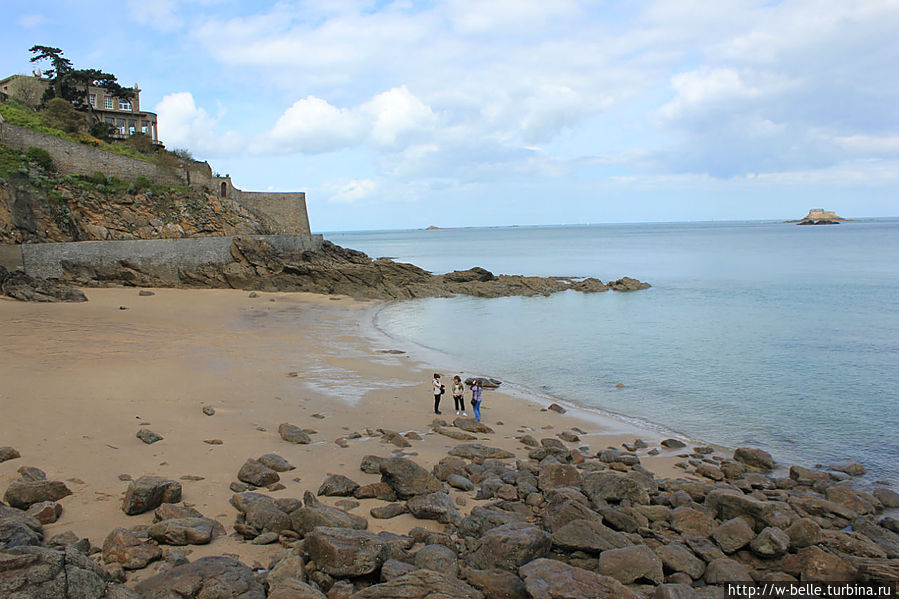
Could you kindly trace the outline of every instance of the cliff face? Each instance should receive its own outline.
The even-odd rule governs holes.
[[[36,187],[0,180],[0,244],[9,244],[95,240],[150,239],[271,233],[272,224],[229,199],[198,191],[178,188],[150,190],[111,190],[103,185],[87,185],[77,182],[62,182]]]

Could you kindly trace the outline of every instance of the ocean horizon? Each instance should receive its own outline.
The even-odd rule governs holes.
[[[899,218],[872,218],[825,226],[802,227],[777,220],[453,228],[325,233],[326,240],[379,257],[390,257],[438,273],[480,266],[497,274],[596,277],[606,281],[629,275],[654,285],[640,292],[587,294],[569,291],[549,296],[488,299],[469,297],[435,298],[390,302],[377,313],[375,325],[422,355],[466,372],[494,376],[514,386],[724,447],[759,446],[783,462],[810,466],[855,460],[869,468],[870,478],[898,482],[899,445],[894,439],[899,421],[899,270],[892,257],[899,254]]]

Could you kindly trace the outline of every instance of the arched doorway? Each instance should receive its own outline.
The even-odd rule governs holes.
[[[227,194],[227,187],[226,182],[222,181],[221,186],[220,197],[225,198]]]

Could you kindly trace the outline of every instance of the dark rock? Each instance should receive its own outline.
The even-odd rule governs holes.
[[[103,559],[106,564],[115,563],[120,564],[122,568],[132,570],[144,568],[151,562],[162,558],[162,551],[156,546],[142,541],[133,533],[123,528],[116,528],[105,538],[102,549]]]
[[[408,498],[418,495],[428,494],[443,489],[440,481],[432,474],[414,462],[406,458],[396,457],[383,460],[379,466],[382,481],[390,486],[399,498]]]
[[[360,486],[355,491],[353,496],[357,499],[376,498],[386,501],[396,501],[397,497],[396,494],[388,484],[383,482],[378,482]]]
[[[478,377],[470,377],[465,379],[464,382],[465,385],[470,386],[476,381],[485,389],[496,389],[503,383],[499,380],[494,378],[488,377],[480,376]]]
[[[780,529],[775,527],[766,527],[754,538],[750,544],[750,548],[755,554],[765,558],[772,558],[781,556],[786,553],[790,545],[790,538],[787,533]]]
[[[874,488],[872,493],[881,503],[885,508],[899,508],[899,493],[886,487],[879,486]]]
[[[830,480],[830,476],[825,472],[817,471],[794,465],[790,467],[789,474],[790,478],[800,484],[811,485],[818,481],[825,481]]]
[[[138,583],[135,589],[144,599],[178,597],[184,597],[184,588],[189,594],[185,597],[198,598],[215,597],[239,599],[266,599],[266,593],[262,584],[257,581],[252,570],[235,559],[228,557],[217,556],[202,558],[191,563],[175,567]]]
[[[585,293],[591,293],[608,291],[609,287],[597,278],[589,277],[574,283],[569,288],[575,291],[579,291]]]
[[[717,481],[724,480],[725,476],[721,469],[713,465],[705,463],[703,463],[695,468],[695,474]]]
[[[197,510],[188,506],[169,503],[164,503],[154,510],[154,522],[158,522],[164,520],[179,518],[199,518],[204,516]]]
[[[342,497],[353,496],[355,492],[361,485],[343,475],[337,474],[329,474],[316,493],[320,496],[338,496]]]
[[[610,549],[602,552],[599,559],[599,573],[613,578],[625,584],[629,584],[640,579],[644,579],[655,584],[660,584],[664,581],[663,564],[660,558],[648,547],[643,544],[614,549]]]
[[[474,551],[470,557],[470,564],[486,569],[498,569],[513,570],[526,563],[546,555],[550,550],[552,543],[552,537],[544,531],[530,524],[523,522],[512,522],[489,530],[480,538]]]
[[[469,515],[464,518],[459,526],[459,531],[462,536],[469,537],[479,538],[490,529],[506,524],[514,522],[521,522],[523,518],[515,514],[495,508],[480,506],[475,506]]]
[[[450,486],[463,491],[470,491],[474,489],[474,484],[467,477],[457,474],[452,474],[447,477],[446,481]]]
[[[636,504],[649,504],[649,496],[647,490],[632,478],[622,474],[605,472],[593,472],[585,475],[580,486],[594,504],[599,504],[603,502],[610,502],[617,503],[626,499]]]
[[[856,462],[841,462],[831,466],[831,469],[840,472],[842,472],[851,476],[857,476],[864,475],[867,471],[864,466]]]
[[[466,583],[455,578],[435,571],[424,569],[419,569],[388,581],[368,587],[352,595],[350,599],[444,599],[483,599],[483,595],[478,591]]]
[[[749,572],[743,564],[728,558],[718,558],[710,562],[707,567],[703,579],[708,584],[719,584],[731,582],[744,582],[752,580]]]
[[[436,520],[442,523],[458,525],[462,519],[448,494],[442,491],[438,491],[424,495],[417,495],[409,500],[406,505],[407,509],[415,518],[422,519]]]
[[[473,418],[456,418],[453,423],[454,426],[470,433],[492,433],[495,431],[485,424]]]
[[[22,466],[16,470],[20,476],[20,480],[29,482],[45,480],[47,479],[45,472],[33,466]]]
[[[700,595],[690,586],[684,583],[671,583],[658,586],[649,599],[700,599]]]
[[[209,406],[204,406],[202,409],[202,413],[205,415],[209,416],[213,416],[215,414],[215,410],[213,407]]]
[[[443,545],[437,544],[430,544],[420,549],[415,555],[415,565],[419,568],[423,568],[443,573],[449,576],[456,577],[458,573],[458,562],[455,552]]]
[[[0,294],[22,301],[39,302],[84,302],[88,300],[83,292],[75,288],[38,277],[29,275],[20,270],[10,271],[0,265]]]
[[[159,543],[178,546],[189,545],[201,545],[208,544],[218,534],[224,533],[223,527],[216,521],[206,518],[185,518],[160,521],[150,526],[148,533],[150,537]]]
[[[136,437],[146,444],[152,444],[159,441],[163,440],[164,437],[148,429],[141,429],[136,433]]]
[[[661,441],[660,445],[668,449],[678,449],[686,447],[685,443],[677,439],[669,438]]]
[[[564,414],[568,411],[563,407],[556,403],[551,403],[546,409],[549,411],[555,412],[560,414]]]
[[[290,529],[298,533],[302,536],[317,527],[325,527],[348,528],[359,530],[367,529],[367,520],[363,517],[332,507],[318,504],[301,507],[290,513]]]
[[[239,471],[237,476],[240,481],[259,487],[267,486],[278,482],[280,478],[279,474],[274,470],[254,459],[247,459]]]
[[[278,432],[282,439],[290,443],[299,444],[307,444],[311,443],[311,437],[299,427],[288,423],[283,423],[279,425]]]
[[[734,453],[734,459],[748,466],[765,471],[769,471],[774,469],[775,463],[771,455],[763,450],[755,448],[738,448]]]
[[[439,434],[456,440],[465,441],[472,441],[477,439],[476,435],[475,435],[451,428],[437,425],[439,426],[432,426],[433,431]]]
[[[538,487],[543,491],[563,487],[580,487],[580,473],[575,466],[564,464],[547,464],[541,468],[538,478]]]
[[[388,557],[388,546],[404,538],[386,533],[376,534],[355,529],[328,527],[317,527],[305,536],[304,549],[321,570],[334,577],[352,577],[374,573]]]
[[[383,582],[389,581],[404,575],[417,569],[414,565],[394,559],[390,559],[385,561],[381,567],[380,580]]]
[[[518,576],[510,572],[501,570],[480,570],[467,568],[462,572],[465,579],[484,594],[484,599],[530,599],[524,583]]]
[[[804,582],[827,581],[847,581],[855,579],[856,569],[838,557],[816,546],[812,546],[801,549],[797,553],[785,556],[782,560],[780,566],[783,571],[794,576]]]
[[[571,599],[578,598],[605,599],[638,599],[638,596],[613,578],[550,559],[542,558],[530,562],[520,567],[518,573],[525,583],[527,591],[532,599]]]
[[[705,571],[705,563],[694,555],[686,546],[676,543],[662,545],[654,549],[655,553],[661,560],[663,564],[663,569],[672,572],[681,572],[687,574],[693,579],[700,579]]]
[[[55,502],[49,501],[32,504],[27,510],[28,514],[36,519],[42,524],[51,524],[57,521],[62,513],[63,509],[61,505]]]
[[[593,553],[597,553],[612,549],[625,547],[632,544],[623,534],[616,532],[602,524],[600,520],[591,520],[582,519],[571,521],[552,532],[552,545],[571,551],[583,551]]]
[[[502,449],[489,447],[479,444],[471,443],[459,445],[449,451],[450,455],[480,463],[487,459],[506,459],[515,458],[514,454]]]
[[[799,518],[786,531],[790,541],[790,546],[794,549],[799,549],[813,545],[817,545],[823,541],[823,534],[820,526],[813,520],[809,518]]]
[[[624,292],[640,290],[650,288],[650,284],[628,277],[624,277],[614,281],[610,282],[607,284],[609,288],[615,291],[624,291]]]
[[[123,503],[123,511],[129,515],[135,515],[155,509],[163,503],[177,503],[181,501],[182,486],[179,482],[155,476],[142,476],[136,480],[130,482]]]
[[[3,446],[5,447],[0,447],[0,463],[21,457],[18,451],[12,447],[8,446]]]
[[[756,534],[743,517],[735,517],[717,526],[712,532],[712,536],[725,553],[733,553],[744,547],[753,540]]]
[[[321,592],[316,588],[298,579],[285,579],[270,588],[268,599],[328,599],[328,596]]]
[[[12,599],[51,599],[62,598],[95,599],[107,599],[108,575],[101,566],[82,553],[72,548],[60,551],[49,548],[32,546],[20,546],[7,549],[0,556],[0,597]]]
[[[396,432],[388,432],[382,436],[382,441],[389,443],[401,448],[407,448],[412,446],[407,439],[400,434]]]
[[[4,496],[4,501],[14,508],[26,509],[33,504],[49,501],[53,502],[73,494],[62,481],[42,481],[15,481],[10,484]]]
[[[0,514],[0,551],[21,546],[39,546],[43,539],[43,528],[37,520],[29,516],[23,511],[17,510],[21,515],[15,515],[11,513],[15,508],[4,507]]]
[[[390,519],[407,512],[406,504],[401,503],[391,503],[384,506],[372,507],[369,514],[374,518],[379,519]]]

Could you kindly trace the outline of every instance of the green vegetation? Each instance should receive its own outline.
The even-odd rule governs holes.
[[[125,88],[118,84],[116,76],[96,69],[75,69],[72,62],[64,57],[61,49],[48,46],[36,45],[28,49],[33,55],[30,62],[50,61],[52,68],[44,71],[50,83],[42,98],[42,103],[45,105],[54,98],[63,100],[76,109],[89,109],[85,103],[88,87],[93,86],[103,88],[116,98],[129,99],[133,97],[135,93],[133,89]]]
[[[48,152],[42,148],[30,147],[24,155],[25,159],[30,163],[35,164],[46,172],[52,172],[55,170],[52,158]]]

